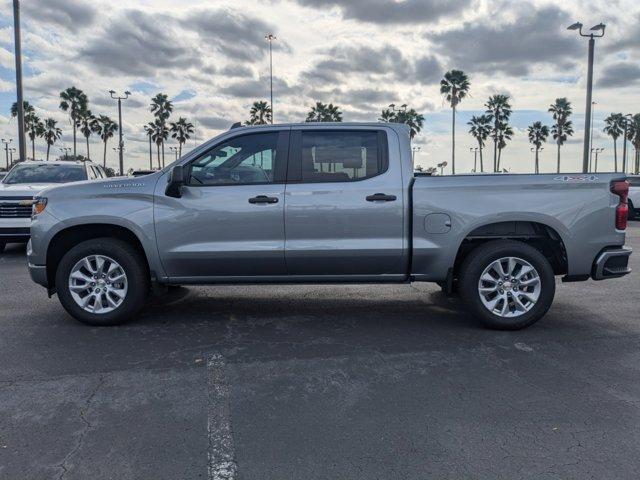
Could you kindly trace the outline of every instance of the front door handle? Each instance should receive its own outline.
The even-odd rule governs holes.
[[[264,195],[258,195],[258,196],[250,198],[248,199],[249,203],[254,204],[271,204],[278,203],[278,200],[279,201],[277,197],[271,197]]]
[[[366,200],[371,202],[380,201],[394,201],[398,198],[394,195],[389,195],[382,193],[375,193],[377,194],[370,195],[366,197]]]

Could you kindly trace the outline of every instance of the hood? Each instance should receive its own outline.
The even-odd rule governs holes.
[[[43,190],[57,184],[10,184],[0,183],[0,197],[6,197],[35,196],[39,194]]]
[[[135,193],[153,193],[157,181],[163,172],[159,171],[148,175],[133,177],[112,177],[105,179],[73,182],[48,186],[49,187],[40,194],[47,197],[51,200],[55,198],[76,198],[88,197],[92,198]]]

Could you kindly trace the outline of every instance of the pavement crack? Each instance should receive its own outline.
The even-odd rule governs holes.
[[[89,431],[93,428],[93,424],[87,419],[87,414],[96,395],[104,383],[104,375],[100,375],[99,379],[95,387],[91,391],[84,403],[79,412],[79,416],[84,425],[78,435],[75,443],[73,447],[64,458],[57,466],[61,471],[58,477],[58,480],[63,480],[69,471],[70,469],[69,462],[82,447],[84,442],[85,437]]]

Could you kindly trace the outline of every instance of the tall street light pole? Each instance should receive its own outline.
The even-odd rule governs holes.
[[[271,122],[273,125],[274,119],[273,93],[273,73],[272,50],[272,42],[278,38],[270,33],[265,36],[265,38],[269,43],[269,47],[270,69],[270,96],[271,118]]]
[[[414,146],[413,148],[412,146],[412,161],[414,164],[415,167],[415,158],[416,152],[420,151],[421,149],[422,148],[418,146]]]
[[[110,90],[109,92],[112,99],[117,99],[119,123],[118,125],[119,137],[119,173],[121,176],[124,174],[123,155],[124,146],[123,139],[122,111],[121,101],[126,99],[132,94],[128,91],[124,91],[124,96],[118,96],[114,90]]]
[[[598,102],[592,101],[591,104],[591,111],[590,128],[589,145],[591,146],[593,143],[593,136],[594,120],[594,116],[595,106]],[[592,158],[590,155],[589,162],[589,171],[591,170]]]
[[[6,170],[8,171],[10,167],[9,160],[9,145],[12,141],[12,139],[7,140],[5,139],[1,139],[2,144],[4,144],[6,157]]]
[[[603,22],[590,28],[591,33],[586,34],[582,32],[583,23],[577,22],[568,27],[568,30],[578,30],[580,36],[589,38],[588,55],[588,66],[587,89],[586,99],[585,122],[583,153],[583,173],[587,173],[589,169],[590,139],[592,98],[593,76],[594,50],[595,46],[595,38],[600,38],[604,36],[606,27]],[[600,34],[592,33],[600,31]]]
[[[598,155],[604,151],[604,148],[592,148],[591,151],[596,154],[595,155],[594,172],[597,172],[598,166]]]
[[[26,159],[25,123],[23,90],[22,81],[22,69],[21,46],[20,15],[20,4],[19,0],[13,0],[14,26],[15,57],[16,79],[17,102],[18,118],[18,132],[19,160]]]

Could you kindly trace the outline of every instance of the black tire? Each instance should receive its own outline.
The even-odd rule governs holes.
[[[505,330],[518,330],[532,325],[545,315],[552,303],[555,293],[555,278],[552,266],[542,253],[536,249],[522,242],[510,240],[495,240],[479,246],[470,253],[461,266],[460,275],[460,294],[467,307],[481,322],[486,328]],[[541,290],[537,301],[530,310],[516,317],[502,317],[488,310],[481,300],[478,288],[480,277],[488,266],[493,262],[504,257],[516,257],[526,261],[537,270],[540,280]]]
[[[0,242],[0,253],[3,253],[5,249],[6,245],[6,242]]]
[[[68,251],[61,260],[56,271],[56,289],[60,302],[68,313],[82,323],[95,326],[107,326],[121,324],[132,320],[144,305],[150,289],[150,280],[145,260],[136,248],[123,241],[112,238],[99,238],[83,242]],[[80,307],[74,300],[69,289],[69,276],[75,264],[84,257],[97,254],[108,256],[120,264],[126,274],[128,282],[128,289],[124,301],[111,312],[98,314],[89,312]]]

